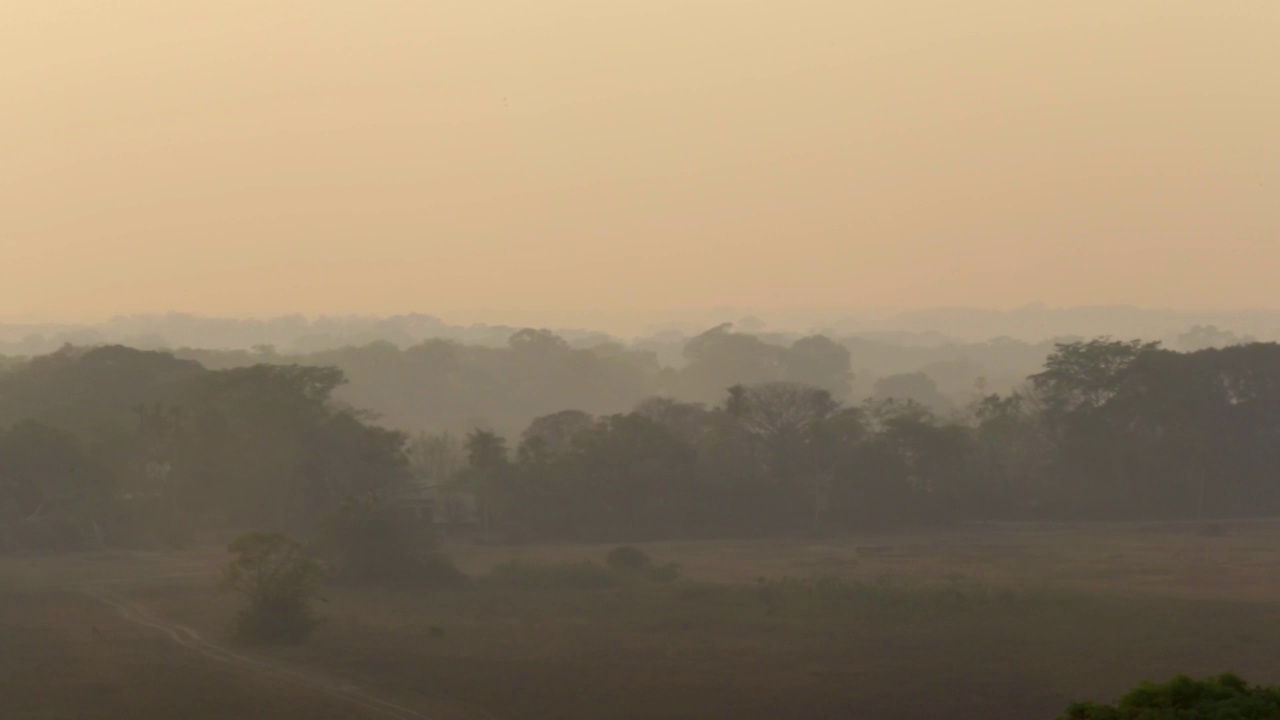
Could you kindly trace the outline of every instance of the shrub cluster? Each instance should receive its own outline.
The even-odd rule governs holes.
[[[228,548],[235,556],[223,570],[226,585],[244,594],[250,603],[238,615],[237,633],[242,639],[253,642],[272,643],[297,642],[308,638],[319,622],[311,605],[317,584],[322,575],[321,566],[304,552],[303,547],[279,534],[258,532],[241,536],[232,542]]]
[[[1251,686],[1233,673],[1200,680],[1181,675],[1163,683],[1144,683],[1127,694],[1114,705],[1104,705],[1088,702],[1073,704],[1059,720],[1274,720],[1280,717],[1280,688]]]

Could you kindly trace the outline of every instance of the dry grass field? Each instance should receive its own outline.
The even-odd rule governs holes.
[[[671,542],[643,546],[656,561],[679,563],[682,579],[672,582],[594,583],[596,575],[577,570],[537,573],[538,584],[485,579],[490,568],[515,559],[534,565],[602,561],[609,547],[454,547],[449,550],[475,581],[455,589],[427,591],[326,588],[320,608],[328,620],[305,646],[234,650],[291,676],[209,659],[80,591],[106,587],[171,623],[189,627],[216,644],[233,647],[229,629],[239,600],[214,588],[221,552],[0,559],[0,718],[366,718],[393,716],[289,678],[321,679],[439,720],[454,718],[735,718],[1052,718],[1074,697],[1110,698],[1140,680],[1233,670],[1256,682],[1280,683],[1280,523],[1258,523],[1086,525],[998,524],[815,540]]]
[[[5,588],[0,591],[0,717],[17,720],[80,720],[116,718],[181,718],[195,720],[233,718],[343,718],[364,717],[304,688],[227,668],[195,654],[179,651],[168,639],[125,621],[112,609],[84,595],[66,591]]]

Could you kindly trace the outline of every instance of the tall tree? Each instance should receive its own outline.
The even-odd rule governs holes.
[[[482,528],[486,541],[491,540],[495,506],[498,501],[497,494],[501,476],[508,463],[508,452],[505,439],[490,430],[475,428],[467,435],[465,446],[470,467],[476,480],[481,508]]]

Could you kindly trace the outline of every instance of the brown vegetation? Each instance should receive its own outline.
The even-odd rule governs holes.
[[[679,562],[684,579],[669,583],[625,582],[606,587],[519,587],[483,579],[486,569],[517,558],[529,563],[604,561],[610,547],[453,548],[462,566],[481,578],[465,587],[426,591],[331,588],[321,609],[327,618],[310,645],[262,650],[273,663],[342,678],[374,694],[438,718],[815,718],[1054,717],[1074,697],[1114,697],[1141,680],[1231,670],[1269,682],[1279,673],[1273,650],[1280,638],[1280,608],[1274,603],[1280,558],[1280,524],[1233,522],[1207,534],[1202,525],[993,525],[820,541],[657,543],[640,546],[658,563]],[[23,640],[5,652],[6,703],[22,709],[67,706],[64,716],[93,717],[64,704],[97,693],[112,697],[120,716],[188,717],[208,693],[217,694],[222,716],[253,717],[230,709],[241,698],[275,698],[276,717],[340,717],[358,711],[339,702],[223,667],[211,668],[154,633],[122,624],[109,610],[73,593],[31,590],[9,596],[0,615],[0,634]],[[99,579],[176,576],[114,585],[160,615],[229,643],[238,600],[213,592],[214,577],[188,575],[221,562],[221,556],[191,553],[109,559],[4,560],[0,567],[6,585],[34,589]],[[130,642],[96,643],[89,624]]]

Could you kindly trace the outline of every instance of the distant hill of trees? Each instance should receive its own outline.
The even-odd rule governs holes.
[[[798,337],[744,333],[725,323],[689,339],[671,339],[672,348],[653,342],[628,345],[611,341],[579,347],[549,331],[526,329],[512,333],[502,348],[436,339],[401,348],[387,341],[302,354],[283,354],[273,348],[233,351],[182,349],[174,354],[218,370],[261,363],[336,366],[351,382],[335,391],[336,399],[373,413],[379,423],[411,433],[455,431],[484,427],[513,438],[534,418],[569,406],[596,415],[626,411],[648,396],[660,396],[687,402],[714,403],[729,385],[774,382],[797,382],[823,388],[842,403],[870,397],[911,399],[941,414],[958,411],[979,392],[1011,389],[1037,368],[1052,350],[1052,344],[1030,345],[1012,340],[924,347],[902,347],[862,338],[833,339],[820,335]]]
[[[586,347],[604,342],[618,342],[657,352],[662,365],[679,365],[682,345],[708,328],[732,320],[738,330],[754,334],[772,344],[787,344],[803,336],[819,334],[841,341],[857,338],[887,347],[925,348],[982,343],[993,338],[1011,339],[1035,345],[1058,338],[1104,336],[1152,338],[1176,349],[1193,350],[1178,339],[1192,328],[1203,329],[1202,339],[1219,346],[1252,340],[1280,340],[1280,311],[1181,311],[1124,306],[1056,307],[1035,304],[1013,309],[936,308],[890,313],[820,310],[765,313],[768,323],[744,308],[684,312],[679,320],[666,319],[639,330],[633,321],[625,338],[618,329],[550,323],[554,332],[575,347]],[[452,340],[463,344],[499,347],[528,324],[456,322],[421,313],[386,316],[320,316],[286,315],[262,318],[234,318],[174,313],[118,316],[100,323],[0,322],[0,355],[31,356],[53,352],[65,345],[120,344],[141,349],[171,349],[182,348],[240,350],[269,347],[289,356],[386,341],[403,349],[430,339]]]
[[[858,338],[833,339],[821,335],[797,337],[743,333],[726,323],[679,342],[675,350],[609,341],[578,348],[550,331],[526,329],[512,334],[504,346],[470,345],[448,340],[429,340],[402,349],[388,341],[303,354],[283,354],[271,348],[242,351],[183,349],[174,354],[218,370],[261,363],[334,366],[342,370],[350,382],[336,391],[335,398],[373,414],[379,423],[411,433],[488,428],[513,438],[534,418],[567,407],[598,415],[626,411],[648,396],[660,396],[687,402],[714,403],[729,385],[793,381],[826,389],[841,403],[869,398],[913,400],[940,414],[956,413],[978,393],[1010,389],[1035,370],[1052,350],[1052,344],[1030,345],[1005,339],[982,344],[904,347]]]
[[[152,350],[182,348],[243,350],[277,348],[283,353],[296,354],[383,342],[405,347],[430,339],[446,339],[468,344],[500,347],[522,327],[484,324],[453,325],[431,315],[412,314],[383,317],[344,316],[311,318],[297,314],[259,319],[206,317],[176,313],[165,315],[120,316],[103,323],[82,324],[62,323],[0,323],[0,355],[37,355],[52,352],[68,344],[80,346],[114,344]],[[557,329],[557,334],[575,344],[591,344],[613,339],[599,330]]]
[[[513,438],[534,418],[567,406],[600,415],[626,411],[647,396],[658,395],[682,401],[713,403],[726,386],[788,380],[821,386],[842,402],[892,398],[912,400],[943,416],[960,412],[978,395],[1014,390],[1042,365],[1057,343],[1081,338],[1061,337],[1032,342],[1006,337],[971,343],[935,332],[855,331],[839,323],[818,334],[768,331],[764,322],[752,317],[698,331],[670,328],[629,342],[590,330],[540,330],[486,325],[458,326],[424,314],[378,318],[306,318],[294,315],[254,321],[175,315],[121,317],[96,326],[31,326],[0,325],[0,369],[63,347],[88,347],[119,343],[144,350],[165,350],[217,370],[263,363],[332,366],[341,369],[350,382],[334,391],[336,399],[367,412],[381,425],[412,433],[466,430],[481,425]],[[940,322],[984,317],[991,321],[1050,317],[1066,320],[1096,319],[1096,309],[1029,308],[1005,313],[957,311],[902,315],[899,319],[933,317]],[[1252,342],[1254,338],[1202,323],[1163,338],[1171,349],[1194,350]],[[1184,315],[1135,310],[1136,316],[1170,323]],[[1236,318],[1258,326],[1266,317],[1261,315]]]

